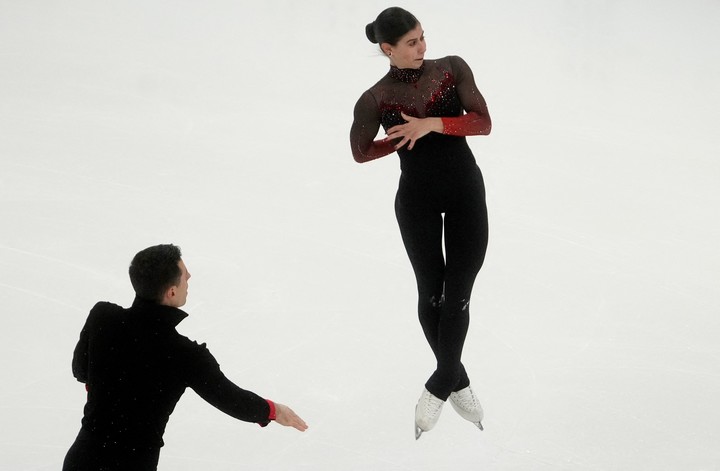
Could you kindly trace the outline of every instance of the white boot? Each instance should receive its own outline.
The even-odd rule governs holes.
[[[470,386],[469,386],[459,391],[451,393],[449,398],[452,406],[460,416],[476,425],[480,430],[484,430],[481,422],[484,416],[483,410],[479,401],[472,390]]]
[[[415,414],[415,435],[417,440],[423,432],[430,431],[436,424],[438,420],[445,401],[438,398],[425,389],[424,389],[416,407]]]

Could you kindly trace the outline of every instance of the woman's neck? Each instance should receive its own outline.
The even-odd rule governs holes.
[[[418,68],[412,68],[402,69],[392,65],[391,66],[389,74],[392,78],[405,83],[416,83],[419,79],[423,73],[425,65],[424,61],[423,64]]]

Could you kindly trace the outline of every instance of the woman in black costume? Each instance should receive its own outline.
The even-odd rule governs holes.
[[[491,122],[484,98],[476,87],[471,69],[460,57],[450,56],[435,60],[425,60],[426,45],[422,26],[412,14],[394,6],[383,11],[366,29],[368,40],[378,44],[390,62],[390,71],[360,97],[355,107],[350,137],[353,158],[362,164],[397,151],[400,159],[401,175],[395,202],[395,210],[403,241],[417,280],[419,320],[426,338],[437,360],[437,367],[426,383],[416,408],[416,438],[434,427],[444,404],[448,399],[459,414],[482,429],[483,410],[471,387],[461,357],[469,323],[469,301],[474,281],[484,261],[488,237],[487,215],[483,177],[464,136],[490,134]],[[381,124],[387,135],[386,139],[374,140]],[[443,253],[443,230],[446,248]]]

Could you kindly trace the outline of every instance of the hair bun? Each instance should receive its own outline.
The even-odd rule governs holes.
[[[378,43],[375,33],[375,23],[374,21],[366,25],[366,31],[365,29],[366,35],[367,37],[370,42],[375,44]]]

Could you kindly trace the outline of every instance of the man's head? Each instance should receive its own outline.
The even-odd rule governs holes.
[[[180,248],[171,244],[164,244],[147,248],[136,254],[131,263],[129,270],[131,282],[137,296],[143,299],[165,305],[179,307],[185,304],[188,291],[188,281],[190,275],[183,262]]]

